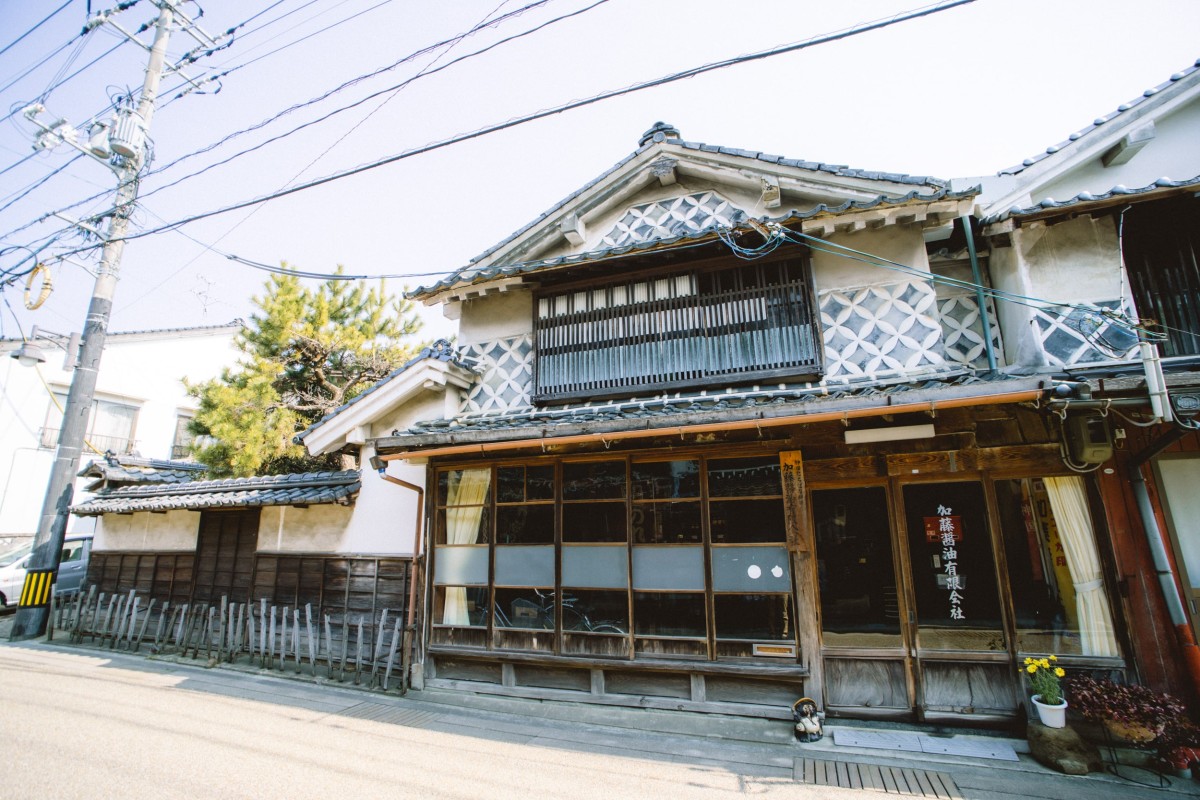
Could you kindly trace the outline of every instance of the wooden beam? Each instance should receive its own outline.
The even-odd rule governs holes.
[[[814,534],[810,523],[802,455],[799,450],[780,452],[787,543],[791,556],[796,600],[795,621],[800,650],[801,665],[807,669],[808,676],[804,691],[816,700],[820,707],[824,708],[823,685],[823,665],[820,649],[819,614],[817,592],[817,573]]]

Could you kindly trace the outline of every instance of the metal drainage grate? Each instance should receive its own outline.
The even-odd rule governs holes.
[[[440,718],[439,714],[429,711],[410,709],[383,704],[371,703],[361,703],[336,714],[342,716],[410,727],[422,727]]]
[[[919,769],[901,768],[862,763],[802,758],[795,761],[796,778],[799,782],[808,784],[875,791],[896,794],[950,800],[962,800],[962,795],[951,776],[945,773]]]

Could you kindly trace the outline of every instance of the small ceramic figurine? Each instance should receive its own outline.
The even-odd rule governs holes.
[[[820,740],[823,735],[822,723],[814,700],[806,697],[798,700],[792,706],[793,718],[795,722],[795,736],[798,741],[805,742],[814,742]]]

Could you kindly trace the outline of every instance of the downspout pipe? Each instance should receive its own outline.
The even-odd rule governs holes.
[[[979,310],[985,349],[989,373],[995,373],[997,369],[997,363],[996,354],[994,350],[990,319],[988,314],[981,269],[979,263],[971,221],[969,214],[964,214],[961,218],[970,261],[977,305]]]
[[[1162,437],[1136,456],[1130,464],[1131,474],[1130,480],[1158,580],[1192,685],[1194,694],[1200,698],[1200,653],[1169,559],[1165,539],[1153,507],[1143,471],[1145,464],[1187,433],[1185,430],[1176,429]]]

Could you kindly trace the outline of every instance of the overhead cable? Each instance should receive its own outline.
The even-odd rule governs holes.
[[[44,24],[69,6],[73,0],[66,0],[61,5],[40,21],[19,36],[12,42],[0,49],[0,55],[2,55],[34,32]]]
[[[673,74],[573,101],[408,150],[266,195],[186,217],[171,223],[124,236],[126,241],[157,234],[204,219],[227,213],[314,188],[403,160],[571,110],[740,64],[772,57],[847,38],[971,3],[976,0],[951,0],[884,19],[859,25],[799,42],[703,65]]]

